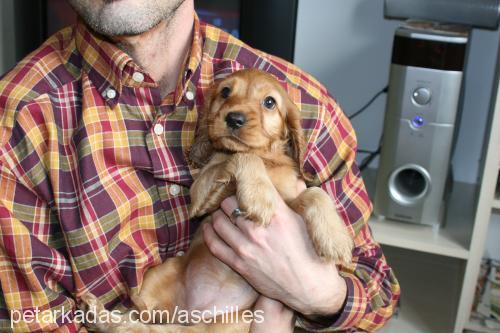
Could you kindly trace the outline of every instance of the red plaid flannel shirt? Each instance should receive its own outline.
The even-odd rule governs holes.
[[[353,263],[340,268],[349,289],[343,311],[328,321],[318,324],[301,318],[299,323],[308,330],[373,330],[380,327],[390,318],[399,295],[399,286],[367,224],[372,207],[355,162],[356,138],[350,123],[335,101],[320,83],[291,64],[256,50],[218,29],[196,20],[190,54],[174,94],[162,101],[158,85],[127,54],[95,35],[81,22],[55,34],[0,80],[0,331],[11,329],[10,315],[29,311],[75,310],[80,295],[88,290],[98,296],[110,307],[127,304],[129,290],[140,286],[145,270],[186,249],[198,221],[188,219],[189,188],[192,183],[192,171],[186,162],[186,153],[193,141],[205,93],[215,79],[240,69],[253,67],[269,72],[282,82],[302,113],[302,124],[308,142],[304,169],[315,176],[310,185],[320,186],[330,194],[350,231],[356,235]],[[36,322],[21,322],[13,325],[15,332],[56,330],[62,332],[85,331],[72,315],[65,317],[52,311],[52,318]]]

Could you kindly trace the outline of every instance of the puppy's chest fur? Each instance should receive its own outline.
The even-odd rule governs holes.
[[[295,161],[285,154],[273,153],[258,154],[252,153],[252,157],[249,161],[254,161],[259,158],[262,162],[268,178],[270,179],[275,188],[285,202],[288,203],[298,196],[297,183],[299,176]],[[247,173],[258,172],[262,172],[263,168],[252,168],[252,165],[248,165],[243,172]],[[256,181],[254,190],[258,191],[267,188],[262,186]],[[228,154],[226,163],[233,163],[234,154]],[[255,180],[262,179],[262,175],[255,174]],[[230,165],[228,169],[232,169]]]
[[[294,199],[298,196],[297,183],[299,176],[297,171],[294,165],[292,160],[286,157],[284,158],[280,158],[276,160],[268,159],[263,159],[266,170],[268,175],[276,189],[279,193],[285,202],[288,203]]]
[[[240,153],[230,154],[223,152],[217,152],[201,170],[195,179],[190,191],[191,199],[190,216],[202,216],[218,209],[222,200],[229,196],[234,195],[244,188],[257,196],[264,191],[276,190],[287,204],[298,196],[297,183],[299,176],[295,162],[286,155],[274,154],[268,154]],[[236,187],[237,178],[244,179],[245,186]],[[249,201],[255,203],[254,197],[249,195]],[[272,184],[267,184],[268,180]]]

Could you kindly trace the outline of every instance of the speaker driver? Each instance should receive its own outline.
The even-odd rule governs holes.
[[[425,169],[418,165],[410,164],[401,167],[395,170],[391,175],[389,179],[389,191],[392,199],[402,205],[409,206],[416,204],[426,196],[430,189],[431,180],[429,174]]]

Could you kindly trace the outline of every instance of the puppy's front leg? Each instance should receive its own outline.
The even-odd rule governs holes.
[[[261,225],[268,226],[277,207],[278,193],[269,177],[263,160],[259,157],[253,154],[238,153],[233,155],[229,163],[229,171],[234,174],[236,187],[236,194],[240,209],[244,212],[245,217]]]
[[[318,255],[328,260],[332,260],[338,263],[342,262],[349,263],[352,257],[353,240],[341,218],[338,214],[331,198],[321,188],[315,187],[311,187],[302,192],[298,197],[290,202],[289,206],[304,219],[311,239]]]
[[[191,202],[190,207],[190,217],[197,217],[209,213],[218,209],[222,200],[231,195],[234,194],[233,174],[227,169],[227,160],[230,158],[225,154],[220,154],[220,153],[213,156],[209,163],[204,167],[202,169],[192,185],[190,189]]]

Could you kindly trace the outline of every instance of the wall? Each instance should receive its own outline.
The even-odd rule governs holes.
[[[377,92],[387,85],[388,79],[393,33],[399,22],[383,20],[383,0],[351,0],[347,1],[337,0],[303,0],[299,2],[295,56],[295,63],[315,76],[325,84],[347,114],[351,114],[357,110]],[[379,136],[382,129],[386,96],[382,95],[360,116],[353,121],[358,136],[359,148],[374,150],[378,147]]]
[[[401,21],[383,19],[383,0],[301,0],[299,4],[296,40],[295,63],[315,76],[325,84],[343,108],[345,113],[352,114],[387,84],[394,31]],[[465,77],[466,91],[464,101],[464,110],[455,154],[453,160],[455,180],[474,183],[477,179],[487,114],[489,110],[491,90],[500,35],[499,31],[488,31],[474,30],[471,37],[469,63]],[[377,148],[382,129],[385,105],[385,95],[381,95],[366,112],[353,120],[353,125],[357,132],[360,149],[368,149],[373,150]]]

